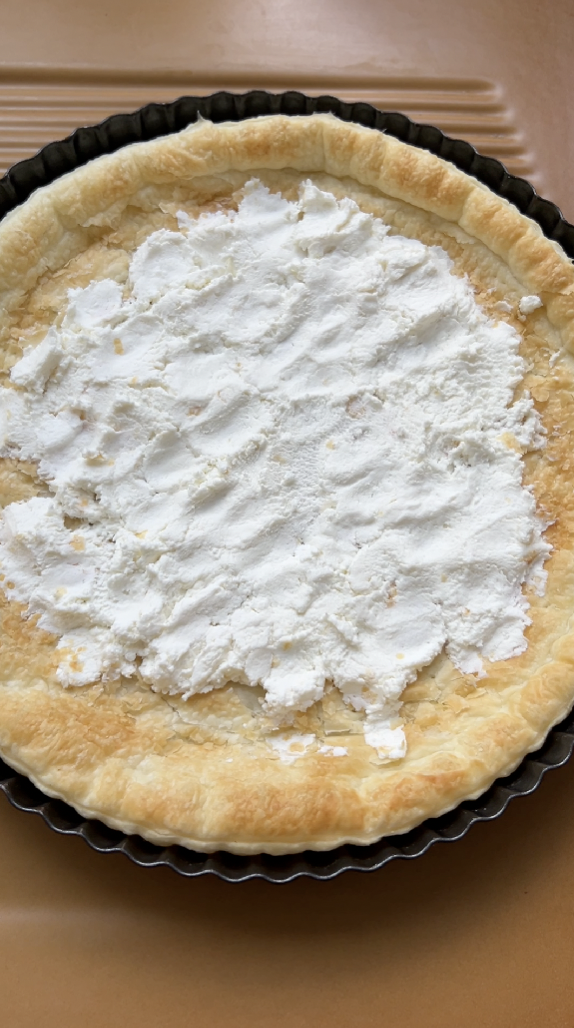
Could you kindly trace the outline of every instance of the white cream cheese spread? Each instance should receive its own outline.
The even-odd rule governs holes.
[[[524,295],[519,301],[518,306],[519,312],[523,315],[527,315],[531,313],[542,306],[542,300],[536,295]]]
[[[531,492],[522,484],[521,449],[543,445],[537,415],[528,396],[512,399],[524,371],[517,334],[508,324],[489,320],[443,250],[391,234],[382,222],[306,182],[294,203],[251,181],[237,210],[205,214],[195,221],[181,214],[180,231],[156,230],[132,257],[127,295],[110,279],[71,291],[64,319],[11,370],[11,387],[2,390],[1,454],[35,463],[51,494],[7,506],[0,527],[0,555],[4,590],[59,637],[61,684],[69,686],[136,673],[154,689],[187,697],[235,681],[264,686],[266,708],[281,723],[319,699],[330,679],[354,708],[366,711],[366,740],[391,760],[405,754],[404,736],[397,717],[402,689],[445,648],[457,668],[481,675],[484,662],[509,658],[524,651],[528,609],[523,583],[544,587],[543,562],[549,551]]]

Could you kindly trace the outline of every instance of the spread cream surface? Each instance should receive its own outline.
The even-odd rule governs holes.
[[[8,505],[0,526],[0,558],[5,592],[39,616],[39,625],[60,636],[59,680],[66,687],[137,673],[156,690],[190,696],[234,680],[264,687],[266,708],[282,722],[320,698],[330,679],[353,707],[366,711],[366,741],[391,760],[406,752],[398,715],[402,690],[444,648],[459,669],[481,675],[484,662],[508,658],[525,650],[524,628],[529,622],[524,582],[544,588],[543,562],[549,551],[531,492],[523,486],[520,449],[543,445],[538,418],[527,395],[512,401],[524,371],[517,333],[505,323],[488,320],[444,250],[394,235],[349,199],[337,200],[308,181],[292,203],[254,181],[247,184],[238,210],[179,217],[180,231],[156,230],[132,257],[127,295],[110,279],[70,291],[64,320],[18,362],[2,395],[1,454],[35,462],[52,495]]]

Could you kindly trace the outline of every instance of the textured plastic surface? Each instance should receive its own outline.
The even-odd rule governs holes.
[[[496,158],[483,156],[468,142],[451,138],[434,126],[414,122],[405,115],[397,112],[382,112],[366,102],[346,103],[331,96],[310,97],[295,91],[276,94],[255,90],[239,95],[221,91],[206,97],[183,97],[169,104],[150,104],[135,113],[114,115],[96,126],[79,129],[65,140],[48,144],[37,155],[15,165],[0,182],[0,217],[27,198],[36,189],[99,155],[112,152],[124,145],[178,131],[197,120],[198,116],[218,122],[276,113],[291,115],[332,112],[343,120],[356,122],[389,134],[437,154],[478,179],[515,204],[524,213],[539,223],[547,236],[560,242],[570,257],[574,258],[574,227],[567,223],[556,205],[540,197],[532,185],[525,180],[510,174]]]
[[[290,116],[324,112],[382,131],[441,156],[506,198],[539,224],[546,236],[560,243],[569,257],[574,258],[574,227],[566,222],[557,206],[539,196],[531,184],[509,173],[497,159],[481,155],[467,142],[450,138],[433,126],[415,123],[402,113],[380,111],[366,103],[345,103],[330,96],[312,98],[295,91],[280,94],[252,91],[241,95],[220,92],[207,97],[183,97],[171,104],[151,104],[134,113],[115,115],[96,126],[79,129],[65,141],[50,143],[34,157],[15,165],[0,182],[0,218],[29,197],[33,191],[94,158],[125,145],[177,131],[196,121],[199,116],[217,122],[280,113]],[[298,855],[241,857],[224,852],[206,855],[175,846],[160,848],[136,836],[127,836],[94,820],[86,820],[64,802],[46,797],[24,777],[0,761],[0,788],[16,808],[40,814],[50,827],[61,834],[79,835],[98,852],[122,852],[140,866],[168,866],[185,877],[213,874],[232,883],[260,877],[272,882],[286,882],[302,876],[329,880],[346,870],[373,871],[396,859],[410,859],[422,855],[435,843],[462,839],[473,823],[499,818],[512,798],[534,792],[548,769],[564,765],[574,748],[574,712],[559,725],[552,730],[540,750],[526,757],[513,774],[494,783],[479,799],[465,802],[441,818],[430,819],[405,835],[383,839],[369,847],[345,846],[323,853],[308,851]]]
[[[206,96],[217,89],[240,93],[256,87],[279,93],[291,87],[289,83],[271,78],[263,82],[244,76],[234,81],[222,69],[220,82],[208,84],[195,72],[174,77],[166,71],[153,82],[144,73],[92,70],[87,78],[76,69],[36,68],[7,69],[0,67],[0,174],[4,174],[15,163],[29,158],[52,140],[65,137],[82,125],[92,125],[120,112],[131,112],[149,103],[169,103],[183,95]],[[439,74],[424,77],[406,74],[392,76],[379,74],[368,76],[338,71],[314,80],[299,79],[296,88],[311,96],[330,94],[350,103],[363,101],[380,110],[402,111],[415,121],[430,122],[449,135],[468,139],[480,152],[502,160],[510,172],[527,178],[537,186],[547,178],[549,169],[536,159],[529,142],[518,128],[515,111],[505,94],[496,83],[484,78]]]

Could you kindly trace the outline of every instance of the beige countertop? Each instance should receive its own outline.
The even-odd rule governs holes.
[[[130,109],[130,100],[118,96],[119,86],[135,88],[141,102],[225,87],[240,91],[254,86],[277,89],[301,88],[314,93],[329,91],[345,97],[367,98],[386,106],[406,105],[422,120],[434,121],[454,134],[488,141],[481,148],[514,160],[569,217],[574,220],[574,195],[570,170],[574,157],[574,138],[570,98],[573,84],[574,8],[570,0],[401,0],[357,0],[352,4],[337,0],[210,0],[209,4],[196,0],[97,0],[27,0],[26,5],[4,5],[0,43],[0,124],[11,128],[14,155],[23,136],[31,144],[30,128],[35,122],[58,133],[57,110],[79,108],[79,124],[87,105],[81,89],[92,89],[88,110]],[[68,112],[60,123],[73,127],[74,118]]]
[[[548,773],[536,795],[513,801],[500,821],[476,825],[462,841],[436,846],[419,860],[396,862],[373,874],[348,873],[328,883],[302,879],[284,886],[255,881],[232,885],[210,877],[186,881],[168,869],[139,869],[120,854],[105,856],[91,851],[82,840],[54,835],[39,818],[14,810],[0,797],[0,1011],[10,1028],[63,1028],[78,1022],[87,1028],[229,1028],[385,1028],[399,1024],[404,1028],[571,1028],[574,1021],[574,983],[571,970],[574,939],[574,766]]]
[[[39,818],[17,812],[0,796],[0,1013],[9,1028],[64,1028],[78,1021],[87,1028],[319,1028],[400,1026],[406,1028],[571,1028],[574,1023],[574,763],[548,774],[536,795],[514,801],[499,822],[475,826],[462,842],[437,846],[417,861],[398,861],[374,874],[348,873],[328,883],[301,880],[279,887],[256,881],[232,886],[210,877],[185,881],[166,869],[139,869],[122,856],[94,854],[82,840],[54,835]],[[0,41],[0,160],[5,166],[79,126],[142,103],[225,87],[240,91],[254,86],[335,93],[346,99],[365,99],[434,123],[506,161],[510,169],[527,176],[574,221],[574,190],[570,168],[574,154],[570,95],[574,84],[574,6],[567,0],[401,0],[359,0],[353,5],[337,0],[212,0],[207,6],[196,0],[98,0],[32,0],[5,6]]]

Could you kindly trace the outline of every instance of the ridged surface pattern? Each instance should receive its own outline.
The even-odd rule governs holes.
[[[365,102],[348,103],[329,96],[310,97],[295,91],[275,95],[259,90],[240,95],[222,92],[206,97],[183,97],[170,104],[151,104],[133,114],[118,114],[95,126],[76,131],[69,139],[48,145],[36,156],[17,165],[0,181],[0,218],[24,200],[36,189],[101,154],[111,152],[128,143],[153,138],[183,128],[201,116],[217,122],[275,113],[297,115],[329,110],[343,119],[372,127],[442,156],[490,187],[540,224],[545,234],[562,245],[570,257],[574,259],[574,228],[563,219],[557,206],[539,197],[531,184],[510,174],[496,158],[479,154],[469,142],[448,138],[438,127],[416,123],[404,114],[384,112]],[[499,818],[511,799],[534,792],[548,769],[564,765],[574,748],[574,712],[547,736],[542,749],[526,757],[514,773],[498,781],[477,800],[468,801],[440,818],[430,819],[405,835],[384,839],[368,847],[346,845],[333,851],[273,857],[265,854],[245,857],[220,852],[209,856],[176,846],[160,848],[136,836],[127,836],[94,820],[86,820],[63,801],[47,798],[26,779],[0,760],[0,788],[15,807],[39,814],[56,833],[82,836],[93,849],[103,853],[122,852],[140,866],[168,866],[185,877],[213,874],[232,883],[259,877],[278,884],[303,876],[329,880],[347,870],[368,871],[379,869],[394,859],[419,857],[435,843],[460,840],[474,823]]]
[[[213,86],[183,80],[170,83],[123,82],[112,78],[94,83],[72,80],[68,81],[47,76],[33,81],[0,81],[0,174],[4,173],[11,165],[30,156],[52,140],[66,136],[81,126],[93,124],[115,113],[131,111],[151,101],[168,102],[187,92],[202,96],[213,92]],[[432,122],[447,134],[465,138],[485,154],[499,158],[513,174],[525,176],[536,182],[537,176],[533,161],[498,88],[488,81],[441,78],[425,79],[402,77],[381,79],[366,87],[364,81],[342,77],[326,87],[304,87],[306,93],[333,92],[346,102],[366,102],[381,110],[403,111],[416,121]],[[267,83],[270,89],[282,88],[280,84]]]

